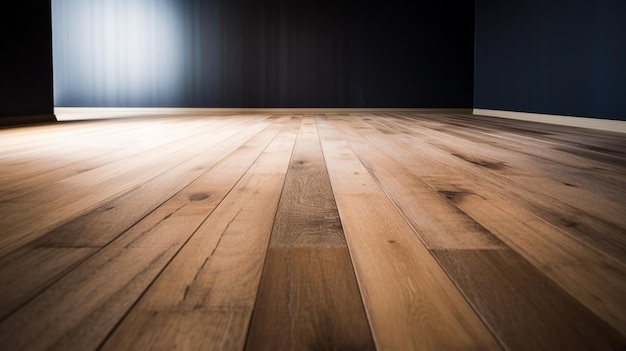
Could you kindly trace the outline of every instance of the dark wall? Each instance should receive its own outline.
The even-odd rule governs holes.
[[[479,108],[626,120],[626,0],[512,0],[508,1],[488,0],[476,0],[476,35],[474,107]]]
[[[109,9],[86,10],[82,15],[77,12],[83,0],[56,0],[54,4],[55,34],[55,105],[61,106],[277,107],[471,107],[473,95],[473,59],[474,3],[466,0],[413,2],[396,0],[380,1],[333,0],[300,1],[288,0],[139,0],[108,0]],[[103,10],[121,14],[115,18],[130,17],[128,4],[144,3],[148,15],[167,2],[176,7],[168,10],[177,17],[174,31],[179,38],[173,46],[183,54],[179,57],[159,61],[160,52],[172,52],[163,48],[165,41],[147,37],[146,42],[155,42],[148,65],[149,89],[144,94],[123,93],[132,86],[143,86],[134,72],[115,78],[107,69],[116,65],[119,69],[123,63],[118,61],[105,66],[98,51],[99,42],[90,41],[78,46],[72,36],[86,31],[84,27],[102,20]],[[166,66],[178,72],[168,78]],[[78,56],[83,57],[82,64],[75,63]],[[73,74],[80,67],[88,71]],[[90,13],[95,16],[93,20],[85,19]],[[152,18],[161,18],[157,12]],[[130,33],[119,34],[126,38]]]
[[[18,1],[10,3],[10,10],[3,11],[0,29],[1,62],[0,67],[0,118],[5,117],[30,116],[43,115],[53,119],[52,58],[52,50],[50,2],[46,1]]]

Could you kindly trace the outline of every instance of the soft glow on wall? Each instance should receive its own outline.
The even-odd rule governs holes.
[[[183,32],[179,5],[177,0],[52,0],[54,78],[55,106],[103,106],[107,107],[176,106],[181,98],[183,69]]]

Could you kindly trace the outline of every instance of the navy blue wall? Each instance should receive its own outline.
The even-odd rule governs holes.
[[[385,1],[329,0],[302,1],[284,0],[111,0],[86,4],[83,0],[54,0],[53,22],[55,30],[55,106],[283,107],[472,107],[473,94],[474,2],[465,0],[455,0],[446,2],[390,0]],[[80,7],[91,6],[114,6],[108,9],[117,22],[129,17],[129,23],[135,23],[137,6],[144,5],[144,12],[152,22],[147,22],[149,37],[143,42],[155,44],[145,65],[147,84],[133,69],[116,77],[105,70],[124,61],[105,62],[108,50],[101,50],[97,41],[78,43],[71,37],[89,32],[89,27],[104,19],[103,9],[78,11]],[[159,8],[170,5],[168,12],[177,18],[171,25],[179,39],[169,44],[154,38],[154,30],[163,31],[157,20],[164,18]],[[133,40],[130,28],[117,42]],[[150,88],[139,94],[132,86]],[[183,53],[176,57],[162,58],[172,52]],[[75,59],[87,58],[77,65]],[[71,73],[80,67],[84,72]],[[135,46],[129,43],[127,52]]]
[[[0,80],[0,117],[11,117],[44,115],[53,121],[52,56],[52,48],[50,6],[48,1],[21,1],[11,3],[2,13],[0,24],[0,45],[1,49]]]
[[[476,0],[474,108],[478,108],[626,120],[626,1],[622,0]]]

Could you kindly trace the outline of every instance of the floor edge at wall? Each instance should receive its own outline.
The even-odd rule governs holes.
[[[626,133],[626,121],[613,120],[596,118],[556,115],[533,113],[519,112],[499,110],[481,109],[476,108],[472,110],[474,115],[488,116],[544,123],[568,126],[585,128],[622,133]]]
[[[389,112],[445,113],[464,114],[471,114],[472,108],[145,108],[91,107],[55,107],[55,114],[58,120],[62,121],[96,119],[171,115],[210,114],[295,114],[338,113],[366,113]]]
[[[48,123],[57,121],[54,114],[42,114],[38,115],[13,116],[0,117],[0,127],[18,126],[22,125],[44,123]]]

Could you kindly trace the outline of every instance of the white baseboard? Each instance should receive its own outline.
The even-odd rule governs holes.
[[[312,114],[335,113],[365,113],[388,112],[404,112],[454,114],[471,114],[472,110],[469,108],[129,108],[75,107],[55,107],[55,115],[59,121],[129,117],[167,115],[222,114]]]
[[[475,115],[479,115],[512,119],[552,124],[569,126],[587,128],[615,132],[626,133],[626,121],[611,120],[605,119],[556,115],[507,111],[500,110],[480,109],[475,108],[472,113]]]

